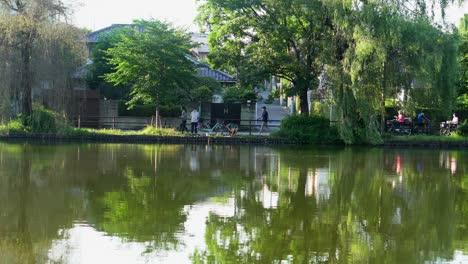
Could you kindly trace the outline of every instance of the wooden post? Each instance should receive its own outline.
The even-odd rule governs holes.
[[[82,127],[81,126],[81,118],[79,114],[78,116],[78,128]]]

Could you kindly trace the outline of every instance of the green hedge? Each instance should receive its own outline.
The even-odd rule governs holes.
[[[118,112],[119,116],[127,116],[146,117],[150,117],[155,115],[155,111],[156,107],[155,105],[135,105],[132,109],[128,109],[125,101],[119,101],[118,108]],[[179,117],[181,113],[179,106],[160,106],[160,115],[163,117]]]
[[[279,131],[275,132],[274,135],[300,142],[308,144],[342,144],[337,128],[333,126],[330,126],[330,121],[326,118],[319,116],[313,116],[293,115],[282,120]]]

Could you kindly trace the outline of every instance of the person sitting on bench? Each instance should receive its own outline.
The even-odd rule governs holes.
[[[237,134],[238,130],[238,125],[235,123],[230,123],[225,127],[228,129],[230,137],[231,136],[233,136]]]

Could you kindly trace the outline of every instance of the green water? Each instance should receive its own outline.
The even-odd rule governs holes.
[[[37,145],[0,143],[0,263],[315,263],[468,263],[468,151],[361,149],[313,149],[230,146],[135,145],[125,144]]]

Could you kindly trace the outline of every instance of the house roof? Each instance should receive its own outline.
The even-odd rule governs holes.
[[[236,82],[235,78],[228,74],[224,72],[217,70],[212,69],[207,65],[199,62],[196,65],[197,70],[197,74],[200,76],[207,77],[211,77],[217,80],[218,82],[223,83],[236,83]]]
[[[105,33],[111,32],[113,30],[119,28],[129,27],[133,28],[137,26],[138,25],[132,24],[112,24],[112,25],[90,33],[87,36],[87,43],[96,43],[101,35]]]

